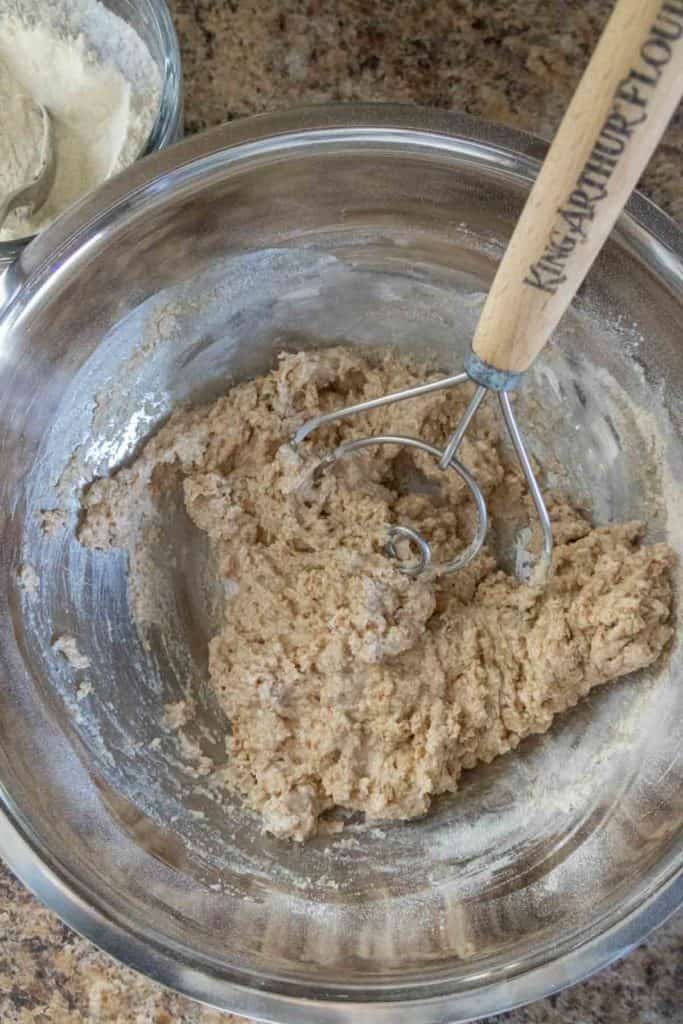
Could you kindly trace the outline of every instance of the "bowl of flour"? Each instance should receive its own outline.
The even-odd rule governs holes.
[[[56,160],[55,180],[45,202],[37,211],[23,206],[12,212],[0,228],[0,268],[13,261],[26,243],[55,220],[61,212],[141,156],[170,144],[181,135],[182,103],[179,52],[172,22],[164,0],[140,0],[133,9],[119,0],[56,0],[48,5],[40,0],[0,0],[0,135],[10,143],[0,150],[0,197],[24,185],[25,169],[38,159],[34,134],[27,130],[25,119],[17,116],[17,97],[27,96],[43,105],[50,114]]]

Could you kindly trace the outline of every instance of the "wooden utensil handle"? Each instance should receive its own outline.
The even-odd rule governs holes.
[[[619,0],[568,108],[518,222],[489,293],[472,343],[476,379],[489,386],[506,388],[515,382],[511,376],[525,371],[548,340],[602,246],[656,146],[683,92],[683,0]],[[487,367],[493,374],[485,380]]]

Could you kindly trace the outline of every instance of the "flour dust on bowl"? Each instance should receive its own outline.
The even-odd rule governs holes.
[[[9,272],[0,326],[3,531],[0,744],[3,810],[2,853],[21,878],[77,929],[148,975],[215,1005],[277,1022],[349,1021],[426,1022],[467,1020],[539,997],[583,977],[618,956],[674,910],[683,897],[682,665],[678,645],[650,673],[596,691],[544,735],[469,776],[422,821],[371,826],[352,821],[342,833],[295,844],[269,838],[236,800],[220,799],[204,783],[203,758],[221,765],[227,726],[205,688],[207,640],[214,630],[217,601],[208,553],[173,493],[149,548],[144,587],[145,629],[137,629],[130,611],[125,554],[88,550],[76,540],[82,486],[131,460],[177,405],[217,397],[232,384],[271,369],[280,351],[345,344],[362,349],[380,344],[437,358],[446,373],[460,367],[486,291],[542,157],[542,143],[460,117],[401,108],[351,107],[260,118],[209,133],[132,168],[39,236]],[[665,540],[683,554],[680,481],[683,477],[683,357],[678,336],[683,294],[680,235],[663,214],[636,196],[517,404],[546,486],[564,487],[590,506],[596,522],[646,520],[649,540]],[[178,729],[162,715],[192,694],[197,714]]]

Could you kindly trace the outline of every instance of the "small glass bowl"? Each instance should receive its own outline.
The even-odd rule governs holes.
[[[145,156],[164,148],[181,138],[183,130],[183,93],[181,60],[178,42],[172,19],[165,0],[101,0],[104,5],[134,29],[147,47],[159,70],[162,82],[160,104],[156,120],[147,143],[140,156]],[[0,243],[0,270],[14,262],[22,251],[36,236],[31,235]]]

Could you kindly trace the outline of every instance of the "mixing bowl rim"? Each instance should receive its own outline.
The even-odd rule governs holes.
[[[683,904],[683,869],[669,858],[669,870],[660,871],[649,891],[639,894],[638,903],[612,913],[603,929],[581,944],[518,975],[467,991],[419,995],[403,1003],[355,1000],[350,986],[347,998],[327,1001],[310,981],[306,995],[284,991],[277,981],[268,990],[235,983],[236,970],[228,967],[223,975],[177,959],[170,943],[164,948],[135,932],[126,931],[115,919],[82,895],[85,888],[69,878],[67,869],[57,864],[41,840],[34,842],[26,833],[7,793],[0,792],[0,853],[22,881],[71,926],[126,963],[161,982],[201,1000],[226,1009],[285,1022],[341,1022],[349,1009],[364,1007],[368,1020],[400,1022],[402,1008],[410,1007],[410,1024],[446,1019],[463,1021],[525,1003],[579,980],[623,954]],[[355,105],[312,108],[253,118],[218,128],[137,163],[65,214],[30,245],[14,267],[12,296],[0,317],[0,327],[8,327],[45,284],[51,266],[58,266],[68,251],[76,252],[94,233],[141,206],[149,195],[167,190],[190,174],[205,174],[212,161],[229,165],[255,152],[301,144],[369,139],[414,142],[488,155],[489,162],[505,162],[518,176],[529,180],[547,145],[533,136],[482,122],[468,116],[401,106]],[[683,256],[683,235],[669,218],[643,196],[633,196],[621,228],[642,235],[642,242],[663,245],[679,265]]]
[[[21,293],[25,298],[31,281],[42,281],[47,268],[78,248],[78,240],[135,211],[151,198],[206,174],[209,167],[301,146],[381,142],[411,143],[432,149],[455,150],[462,157],[467,148],[470,157],[501,165],[511,174],[531,181],[548,149],[548,142],[529,133],[484,121],[466,114],[403,104],[363,103],[303,107],[277,113],[256,115],[210,129],[140,159],[74,204],[19,252],[17,259],[9,263],[0,258],[0,325],[7,316],[11,301]],[[629,232],[631,241],[639,235],[639,245],[663,247],[669,256],[659,264],[679,286],[683,275],[683,232],[672,218],[637,190],[631,197],[614,231]]]

